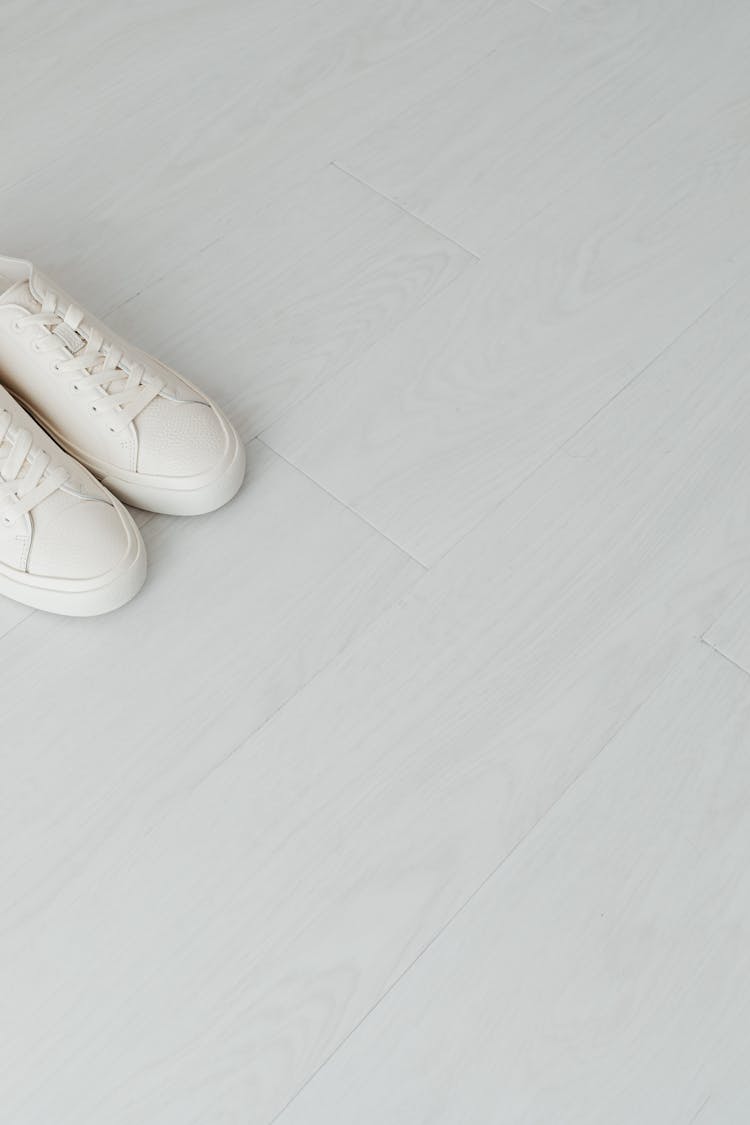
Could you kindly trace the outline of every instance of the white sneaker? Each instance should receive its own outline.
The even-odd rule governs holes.
[[[226,503],[238,491],[245,473],[245,450],[235,430],[216,406],[173,370],[120,340],[25,261],[0,257],[0,379],[68,453],[83,463],[126,503],[157,512],[187,515],[209,512]]]
[[[36,608],[61,614],[87,616],[112,611],[130,600],[142,586],[146,573],[145,547],[131,515],[91,475],[57,447],[4,389],[0,387],[0,594]]]

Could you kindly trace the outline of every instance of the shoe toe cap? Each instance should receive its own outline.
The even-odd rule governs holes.
[[[131,547],[131,538],[125,523],[116,507],[105,500],[89,499],[59,491],[36,508],[33,514],[33,530],[27,564],[28,573],[39,577],[78,580],[94,579],[111,573],[123,561]]]
[[[149,405],[136,422],[139,440],[138,471],[146,475],[188,478],[208,473],[220,462],[227,448],[228,435],[217,412],[207,403],[191,401],[177,401],[159,396]]]

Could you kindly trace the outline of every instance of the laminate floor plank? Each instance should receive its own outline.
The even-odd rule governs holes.
[[[750,678],[695,641],[682,661],[554,808],[278,1120],[281,1125],[320,1125],[333,1121],[356,1121],[362,1125],[442,1125],[482,1121],[492,1125],[632,1125],[675,1125],[742,1122],[750,1115],[747,1057],[750,1046],[750,877],[746,860],[750,839]]]
[[[118,134],[124,122],[141,112],[140,131],[146,133],[144,122],[150,120],[153,131],[161,114],[169,114],[185,104],[186,76],[214,72],[228,82],[278,48],[279,41],[294,43],[301,16],[297,0],[242,5],[233,0],[218,0],[210,5],[187,4],[180,0],[164,0],[157,7],[142,0],[127,5],[77,0],[62,5],[45,2],[31,6],[23,1],[3,5],[3,39],[0,94],[2,100],[3,160],[0,169],[0,189],[22,184],[28,190],[28,179],[65,158],[78,158],[76,181],[80,193],[100,162],[116,184],[128,173],[120,164]],[[209,106],[193,97],[189,108],[198,122]],[[82,160],[81,145],[91,145],[88,162]],[[69,175],[73,162],[61,167]]]
[[[476,263],[471,255],[329,164],[260,212],[257,223],[239,226],[204,251],[198,260],[185,263],[110,314],[112,326],[186,373],[226,406],[245,437],[250,439],[418,309]]]
[[[749,667],[750,167],[749,17],[739,0],[540,0],[293,0],[7,2],[0,13],[0,249],[35,261],[115,327],[186,372],[227,406],[249,444],[249,478],[233,504],[194,521],[138,513],[149,553],[149,581],[133,604],[101,620],[63,620],[0,601],[0,1122],[20,1125],[271,1125],[271,1121],[553,1125],[747,1125],[747,767]]]
[[[187,558],[202,573],[204,551],[190,525],[156,521],[146,527],[155,563],[147,631],[141,615],[129,618],[140,632],[139,662],[118,669],[90,631],[64,632],[35,618],[18,628],[10,681],[14,754],[1,824],[19,859],[6,880],[7,909],[1,955],[8,1063],[0,1096],[22,1125],[54,1116],[58,1125],[147,1120],[161,1125],[210,1119],[265,1123],[284,1107],[657,688],[691,642],[726,609],[747,570],[750,383],[746,380],[750,286],[738,285],[544,467],[393,605],[382,612],[301,690],[290,666],[292,637],[319,632],[328,614],[317,598],[312,627],[301,628],[287,573],[262,580],[282,558],[300,575],[311,563],[298,560],[299,520],[271,486],[267,516],[290,550],[257,518],[252,523],[256,571],[246,576],[240,562],[224,577],[223,616],[207,638],[205,606],[216,612],[216,594],[179,570]],[[63,678],[53,710],[28,731],[23,693],[43,647],[60,667],[75,653],[69,676],[89,675],[97,708],[75,719]],[[158,675],[166,639],[179,627],[179,677]],[[231,753],[216,756],[217,736],[229,748],[240,725],[266,713],[268,720]],[[133,698],[158,717],[146,735],[127,722]],[[313,511],[321,569],[338,552]],[[191,589],[196,613],[177,626],[176,609]],[[226,623],[242,611],[247,643]],[[258,677],[267,699],[241,695]],[[96,735],[105,721],[111,734],[104,752]],[[228,509],[222,534],[238,526]],[[358,569],[349,558],[339,564],[349,576]],[[292,468],[288,487],[302,488]],[[117,697],[104,689],[116,677]]]
[[[271,3],[192,5],[185,24],[152,5],[117,5],[107,0],[93,26],[103,37],[110,26],[117,52],[95,39],[87,52],[85,35],[75,39],[76,21],[66,32],[83,66],[79,85],[66,88],[53,115],[46,104],[6,115],[7,152],[0,179],[0,243],[4,253],[33,258],[50,273],[65,277],[82,302],[104,314],[185,262],[200,270],[199,253],[218,239],[255,232],[268,205],[332,161],[336,152],[471,67],[499,43],[520,41],[534,35],[546,14],[526,0],[388,1],[374,7],[365,0],[320,0],[306,7],[293,0],[285,0],[278,14]],[[16,74],[7,90],[8,98],[22,99],[24,87]],[[50,35],[47,51],[65,53],[66,42]],[[127,113],[119,92],[125,86],[133,101]],[[290,248],[282,237],[277,251],[282,261]],[[129,52],[138,58],[135,68],[128,66]]]
[[[712,623],[705,633],[705,640],[727,658],[750,674],[750,588],[744,579],[738,586],[737,595],[718,620]]]
[[[9,632],[33,613],[34,611],[27,607],[11,601],[5,597],[0,600],[0,643],[5,636]]]
[[[745,71],[717,74],[709,95],[704,90],[663,119],[580,189],[569,193],[357,360],[334,375],[263,433],[266,442],[426,565],[431,566],[709,307],[747,267],[750,225],[746,202],[750,184],[750,148],[744,132],[750,83]]]
[[[744,3],[727,0],[717,9],[688,0],[669,0],[665,3],[613,3],[609,0],[572,0],[522,41],[502,44],[467,73],[395,117],[335,157],[338,164],[482,257],[576,183],[585,195],[587,180],[627,142],[709,83],[718,70],[743,71],[750,43],[750,23]]]
[[[149,579],[137,601],[113,615],[91,620],[62,619],[37,612],[20,623],[0,643],[3,719],[2,750],[5,773],[0,820],[3,949],[15,949],[17,937],[47,930],[46,912],[62,893],[79,894],[108,838],[134,841],[150,832],[168,808],[260,726],[421,575],[423,570],[260,444],[250,446],[249,485],[228,508],[200,520],[154,517],[143,527],[149,555]]]

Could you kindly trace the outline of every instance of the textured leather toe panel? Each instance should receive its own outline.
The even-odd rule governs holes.
[[[124,556],[128,547],[127,532],[117,511],[112,504],[97,500],[81,500],[62,491],[50,497],[37,507],[33,514],[33,532],[27,567],[28,572],[40,577],[71,579],[84,579],[98,577],[113,570]]]
[[[220,422],[212,408],[207,404],[191,402],[176,402],[160,396],[147,406],[135,423],[139,438],[138,471],[152,475],[191,476],[206,472],[218,463],[226,448],[226,438]]]

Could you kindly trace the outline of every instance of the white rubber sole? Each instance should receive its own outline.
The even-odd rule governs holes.
[[[129,505],[156,513],[184,516],[207,514],[220,508],[235,496],[243,482],[246,470],[245,448],[231,425],[219,414],[227,429],[229,440],[224,456],[211,472],[197,478],[178,478],[147,476],[142,474],[108,470],[89,460],[84,462],[109,490]]]
[[[60,615],[86,617],[99,615],[114,611],[127,603],[139,592],[146,578],[147,564],[145,546],[138,530],[132,519],[119,503],[115,502],[128,534],[128,548],[124,557],[114,570],[96,578],[81,580],[43,578],[19,572],[0,563],[0,594],[32,608]]]
[[[109,491],[126,504],[145,510],[161,514],[188,516],[207,514],[221,507],[234,497],[243,483],[246,470],[246,457],[245,448],[233,426],[218,408],[209,400],[205,399],[218,416],[227,435],[227,447],[221,461],[208,472],[196,478],[159,477],[117,469],[90,456],[67,440],[52,424],[29,403],[16,393],[14,397],[63,450],[94,474]],[[183,379],[188,386],[200,393]]]

